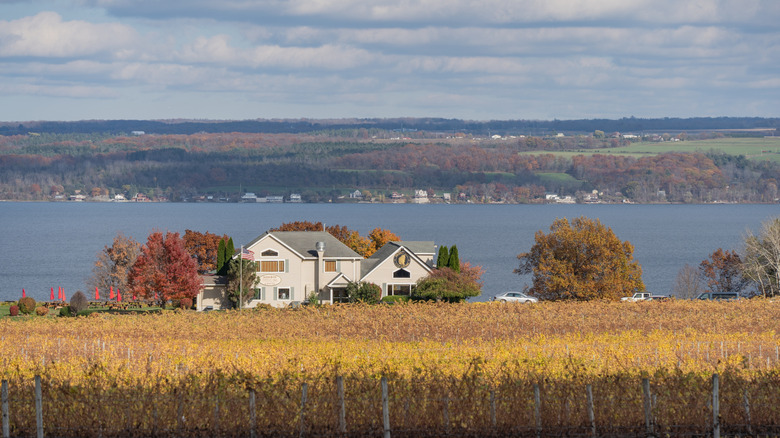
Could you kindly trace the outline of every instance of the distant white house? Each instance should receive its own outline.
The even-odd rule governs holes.
[[[287,202],[294,203],[301,203],[302,201],[301,195],[296,193],[292,193],[289,197],[289,201]]]
[[[241,196],[241,201],[244,202],[257,202],[257,198],[256,194],[251,192],[248,192]]]
[[[355,191],[349,193],[349,198],[358,199],[362,199],[363,197],[362,193],[361,191],[356,189]]]
[[[282,203],[285,201],[284,200],[283,196],[279,196],[273,195],[275,196],[267,196],[266,198],[266,202],[271,203]]]
[[[131,134],[135,136],[138,136],[145,135],[145,131],[137,130],[135,131],[131,131]]]
[[[429,202],[428,194],[426,190],[415,190],[415,193],[413,198],[413,202],[418,204],[427,203]]]

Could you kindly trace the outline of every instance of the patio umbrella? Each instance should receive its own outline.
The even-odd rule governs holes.
[[[62,287],[61,298],[62,301],[66,301],[66,296],[65,292],[64,287]]]
[[[120,302],[121,302],[122,298],[121,297],[121,293],[118,288],[117,291],[117,301]]]
[[[110,290],[109,299],[112,300],[115,298],[114,292],[113,290],[113,286],[110,286]]]
[[[50,301],[54,301],[54,295],[53,286],[51,289],[50,297]]]
[[[26,293],[24,287],[22,290],[22,297],[24,298],[26,297]]]
[[[100,299],[97,285],[95,288],[95,300],[98,301]]]

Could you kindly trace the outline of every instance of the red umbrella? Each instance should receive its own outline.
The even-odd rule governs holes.
[[[113,288],[113,286],[110,286],[110,290],[109,299],[113,300],[115,298]]]
[[[134,293],[132,296],[133,301],[137,301],[136,295]]]
[[[58,294],[57,296],[58,300],[62,300],[62,290],[61,286],[58,286]]]
[[[62,301],[66,301],[66,296],[65,291],[63,286],[62,291],[62,295],[61,299]]]
[[[117,292],[117,301],[121,302],[121,293],[118,289]]]
[[[22,297],[24,298],[26,297],[26,293],[24,287],[22,290]]]
[[[95,299],[96,301],[100,299],[97,285],[95,288]]]
[[[54,301],[54,294],[53,287],[51,288],[50,301]]]

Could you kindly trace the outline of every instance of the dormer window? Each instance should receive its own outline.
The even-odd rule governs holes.
[[[266,257],[276,257],[279,255],[277,251],[270,249],[266,250],[261,253],[261,256]]]

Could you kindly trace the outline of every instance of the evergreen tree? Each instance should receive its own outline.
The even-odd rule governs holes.
[[[437,266],[437,268],[447,267],[447,266],[449,262],[449,255],[447,246],[442,245],[439,250],[436,266]]]
[[[217,260],[216,269],[219,274],[223,269],[224,264],[225,266],[226,254],[226,244],[224,239],[220,239],[218,246]]]
[[[449,268],[458,273],[460,272],[460,263],[457,246],[453,245],[450,250],[448,265]]]
[[[230,237],[227,242],[226,247],[225,258],[225,262],[226,266],[229,263],[233,256],[236,251],[232,237]]]

